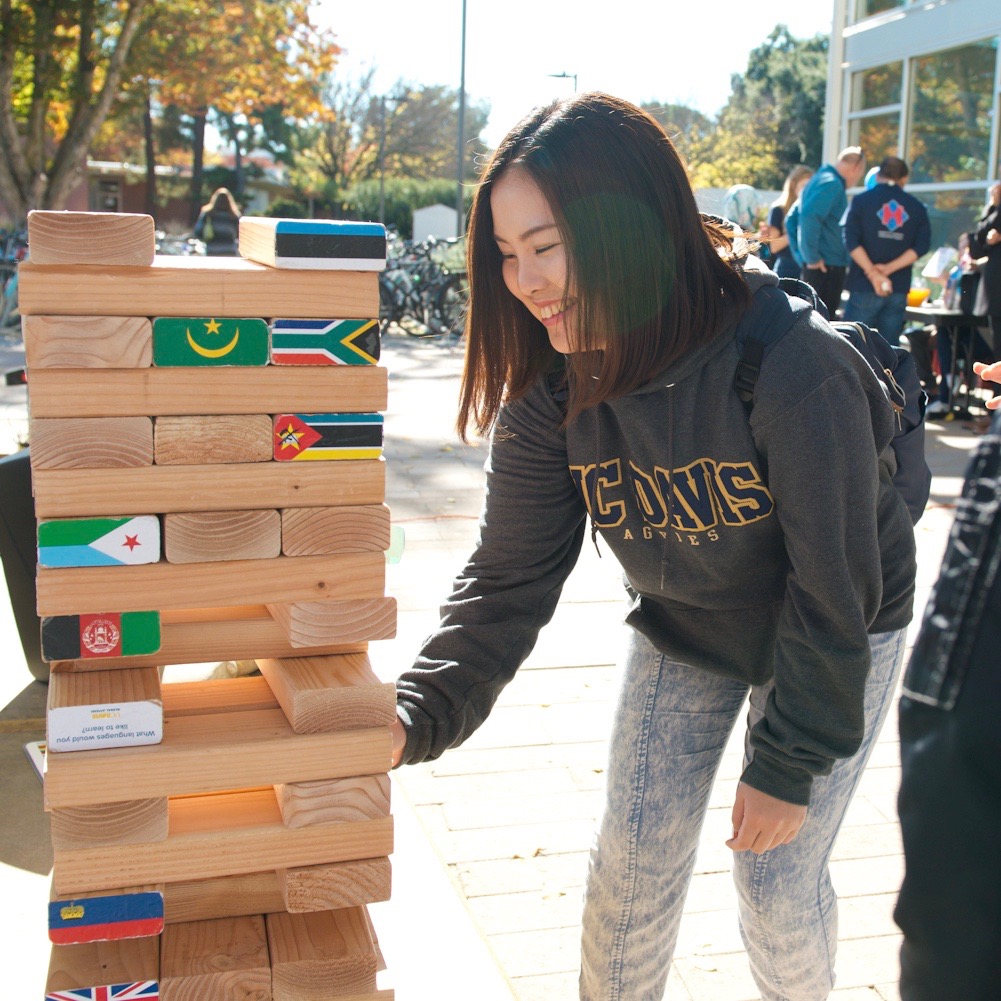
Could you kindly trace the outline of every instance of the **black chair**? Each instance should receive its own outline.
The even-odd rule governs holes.
[[[40,623],[36,609],[36,525],[28,448],[0,459],[0,555],[15,621],[29,671],[36,680],[48,682],[49,666],[41,658]]]

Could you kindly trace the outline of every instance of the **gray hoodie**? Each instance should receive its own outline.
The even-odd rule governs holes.
[[[855,753],[863,734],[863,690],[871,658],[867,634],[902,629],[911,619],[916,566],[913,530],[905,504],[891,483],[894,414],[867,362],[817,314],[808,312],[769,352],[759,375],[750,417],[732,387],[739,354],[732,327],[682,358],[639,390],[586,411],[564,431],[561,412],[544,379],[502,411],[490,446],[485,504],[476,549],[442,608],[441,624],[397,683],[399,715],[408,734],[404,762],[430,760],[466,739],[486,718],[498,695],[530,652],[540,629],[550,620],[590,520],[621,564],[631,605],[626,620],[663,652],[687,664],[755,684],[776,681],[764,718],[751,733],[753,757],[742,777],[749,785],[789,802],[808,804],[813,776],[827,774],[834,760]],[[778,280],[769,272],[747,273],[750,286]]]

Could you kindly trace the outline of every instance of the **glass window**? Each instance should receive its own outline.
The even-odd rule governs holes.
[[[858,20],[892,9],[903,6],[906,0],[858,0]]]
[[[906,158],[911,164],[911,182],[952,182],[983,179],[987,177],[997,39],[977,43],[913,59],[911,106],[911,126]]]
[[[858,111],[901,103],[902,70],[904,64],[900,61],[873,68],[853,74],[852,87],[852,111]]]
[[[868,116],[852,120],[849,124],[849,145],[856,145],[861,147],[870,165],[876,165],[889,155],[898,156],[898,141],[900,116],[898,112]]]
[[[986,200],[985,191],[981,188],[944,192],[925,192],[911,191],[927,208],[932,231],[931,254],[939,246],[947,245],[957,247],[959,235],[972,230],[982,213]]]

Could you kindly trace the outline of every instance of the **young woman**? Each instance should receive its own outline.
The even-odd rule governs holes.
[[[441,625],[399,682],[393,760],[420,763],[460,743],[480,725],[551,616],[590,525],[622,563],[632,630],[610,749],[606,803],[591,860],[584,906],[581,999],[656,998],[664,989],[711,787],[725,743],[750,692],[746,763],[727,830],[718,835],[733,849],[742,929],[764,999],[824,999],[833,984],[836,902],[826,868],[834,838],[891,699],[912,606],[915,565],[911,520],[883,462],[895,419],[869,366],[818,315],[809,313],[770,350],[761,371],[750,416],[732,387],[738,358],[733,329],[758,285],[777,281],[771,272],[744,270],[726,229],[700,217],[683,164],[663,129],[639,108],[603,94],[583,94],[532,113],[510,132],[487,165],[472,208],[468,256],[471,296],[459,428],[493,433],[480,539],[443,609]]]
[[[207,256],[218,256],[235,255],[238,251],[238,237],[240,210],[231,192],[225,186],[215,190],[209,200],[202,208],[194,228],[194,235],[205,242]]]
[[[806,184],[816,171],[806,165],[797,165],[788,174],[784,183],[781,195],[772,205],[769,212],[765,244],[770,249],[772,256],[772,268],[779,277],[799,278],[801,266],[794,256],[784,222]]]

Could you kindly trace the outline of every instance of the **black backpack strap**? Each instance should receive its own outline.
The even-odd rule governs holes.
[[[779,287],[768,285],[760,287],[754,295],[751,305],[739,321],[736,330],[736,339],[740,353],[734,379],[734,390],[750,412],[753,401],[753,393],[763,360],[768,350],[795,325],[800,316],[815,307],[806,296],[800,296],[798,288],[785,292],[786,283],[812,290],[809,286],[795,279],[781,279]]]

